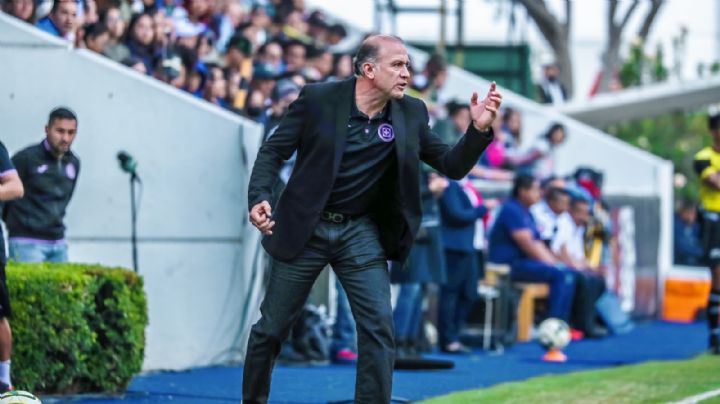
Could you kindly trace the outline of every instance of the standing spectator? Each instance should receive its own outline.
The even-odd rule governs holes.
[[[105,51],[110,39],[110,35],[106,26],[102,23],[98,22],[87,26],[84,31],[84,38],[85,46],[90,50],[99,54],[104,55]]]
[[[556,106],[564,103],[567,99],[567,93],[565,88],[560,82],[557,77],[559,73],[559,66],[554,62],[548,62],[543,65],[543,77],[538,87],[538,91],[540,102],[544,104],[552,104]]]
[[[73,0],[54,0],[50,14],[38,21],[37,26],[40,30],[44,31],[52,35],[66,39],[74,42],[75,38],[75,32],[78,27],[78,3]]]
[[[442,196],[449,184],[447,179],[433,172],[428,173],[429,168],[425,167],[420,176],[420,187],[422,206],[422,217],[420,227],[407,261],[404,266],[396,262],[392,264],[391,281],[400,284],[400,288],[395,308],[393,312],[393,320],[395,328],[396,356],[401,358],[416,356],[419,344],[418,340],[421,334],[423,290],[426,285],[431,283],[441,285],[446,282],[445,258],[442,243],[442,237],[440,225],[440,212],[437,200]]]
[[[30,24],[35,24],[35,18],[36,4],[34,0],[8,0],[5,4],[3,11],[17,18]]]
[[[690,200],[685,199],[680,202],[679,210],[675,213],[674,224],[674,260],[675,264],[683,265],[698,266],[702,265],[703,255],[703,250],[700,241],[700,226],[697,220],[697,209],[694,202]]]
[[[75,188],[80,167],[80,161],[70,149],[76,136],[78,123],[75,113],[63,106],[51,111],[45,131],[47,136],[41,143],[24,149],[13,156],[12,160],[26,189],[25,196],[21,199],[7,203],[4,214],[9,236],[10,258],[22,262],[67,262],[67,245],[65,239],[65,226],[63,222],[67,206]]]
[[[459,181],[451,181],[439,201],[442,226],[442,232],[447,272],[447,282],[441,286],[439,305],[439,320],[440,348],[443,352],[454,353],[469,353],[472,351],[460,342],[459,333],[472,304],[477,298],[477,286],[483,269],[478,266],[483,262],[481,254],[485,241],[483,217],[496,206],[497,201],[485,201],[467,177]]]
[[[528,282],[547,283],[550,287],[548,316],[562,319],[568,322],[573,297],[575,292],[575,275],[563,264],[559,261],[541,239],[529,208],[540,200],[540,186],[538,180],[528,175],[518,175],[514,181],[511,198],[505,202],[494,223],[489,238],[489,262],[508,264],[511,266],[511,280],[518,282]]]
[[[694,167],[701,180],[700,187],[700,195],[703,211],[703,221],[702,238],[705,251],[705,257],[710,267],[711,275],[711,289],[707,308],[710,337],[709,345],[713,354],[720,355],[720,327],[719,322],[720,318],[720,115],[709,116],[709,130],[712,137],[712,145],[704,148],[695,155]]]
[[[10,370],[10,362],[12,347],[12,334],[10,325],[8,320],[11,316],[10,298],[6,282],[5,268],[6,266],[6,256],[4,248],[4,242],[1,227],[0,230],[0,393],[6,392],[12,389]],[[24,188],[17,171],[14,166],[4,145],[0,141],[0,201],[8,201],[22,197],[24,192]]]

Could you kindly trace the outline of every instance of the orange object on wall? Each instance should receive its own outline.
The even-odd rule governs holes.
[[[695,319],[697,311],[706,307],[710,290],[710,282],[705,280],[673,279],[668,277],[665,282],[665,289],[663,313],[662,318],[667,321],[687,322],[691,322]]]

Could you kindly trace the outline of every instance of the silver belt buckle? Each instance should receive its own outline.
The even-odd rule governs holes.
[[[324,212],[323,210],[322,215],[323,220],[329,221],[335,223],[342,223],[345,218],[344,214],[325,211]]]

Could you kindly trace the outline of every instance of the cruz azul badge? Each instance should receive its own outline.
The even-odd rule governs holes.
[[[393,129],[391,125],[385,123],[381,125],[380,125],[378,129],[378,135],[381,140],[385,142],[391,142],[395,137]]]

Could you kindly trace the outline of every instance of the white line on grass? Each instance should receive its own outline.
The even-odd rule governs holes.
[[[671,403],[672,404],[694,404],[716,396],[720,396],[720,389],[716,389],[700,394],[683,399],[683,400]]]

